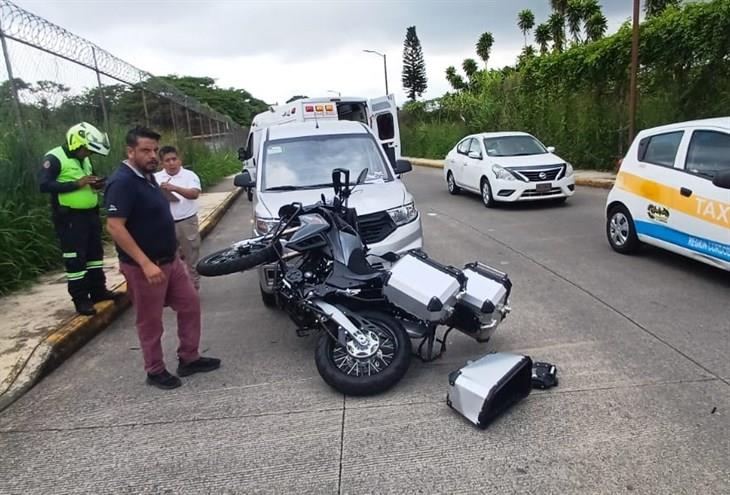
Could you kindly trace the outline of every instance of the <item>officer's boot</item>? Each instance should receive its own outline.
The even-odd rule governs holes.
[[[68,290],[71,296],[77,313],[88,316],[96,314],[96,311],[89,297],[89,292],[87,283],[85,279],[82,278],[77,280],[69,280],[68,285]]]
[[[116,300],[122,295],[106,288],[106,279],[103,270],[103,263],[100,259],[99,261],[91,261],[87,262],[86,282],[89,288],[90,299],[92,303],[108,300]]]
[[[73,300],[76,312],[82,315],[89,316],[95,315],[97,312],[92,303],[90,299],[75,299]]]

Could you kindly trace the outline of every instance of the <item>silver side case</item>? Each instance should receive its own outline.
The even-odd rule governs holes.
[[[529,356],[506,353],[491,353],[449,374],[449,388],[447,398],[447,404],[477,426],[485,429],[491,421],[510,406],[528,395],[531,390],[532,362]]]
[[[384,286],[383,293],[390,302],[421,320],[431,322],[443,322],[451,315],[461,289],[457,274],[422,255],[407,253],[394,263],[390,270],[390,274]]]
[[[458,302],[453,315],[448,324],[480,342],[487,342],[498,326],[510,311],[508,301],[511,290],[511,283],[506,274],[484,264],[476,262],[464,266],[463,273],[466,278],[466,288],[458,297]]]

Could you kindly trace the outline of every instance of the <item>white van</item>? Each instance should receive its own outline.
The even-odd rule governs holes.
[[[611,247],[618,252],[626,254],[636,251],[642,242],[660,247],[730,271],[730,117],[724,117],[673,124],[642,131],[636,137],[623,160],[614,186],[609,194],[606,206],[606,233]]]
[[[400,175],[411,170],[410,162],[400,159],[392,164],[371,129],[362,122],[332,120],[310,120],[268,127],[263,131],[257,153],[254,157],[258,166],[254,170],[246,169],[243,173],[253,193],[254,235],[264,235],[278,220],[278,213],[281,206],[295,202],[314,204],[324,196],[330,199],[333,194],[331,174],[335,168],[347,168],[353,181],[366,167],[368,172],[364,183],[355,189],[349,199],[349,206],[356,209],[359,231],[371,255],[382,255],[391,252],[399,253],[423,247],[421,219],[413,198],[400,179]],[[272,288],[276,265],[260,267],[260,283],[262,299],[266,305],[274,305]]]
[[[246,145],[241,151],[240,156],[244,162],[244,169],[252,170],[257,166],[256,158],[263,133],[269,127],[293,122],[345,120],[363,123],[371,129],[379,141],[392,165],[401,157],[401,147],[397,111],[394,94],[368,100],[363,97],[324,97],[302,98],[283,105],[271,106],[268,111],[256,115],[252,121]]]

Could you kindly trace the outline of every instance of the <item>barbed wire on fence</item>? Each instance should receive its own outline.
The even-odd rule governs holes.
[[[225,125],[225,131],[242,129],[232,118],[219,112],[189,96],[173,85],[120,59],[97,45],[43,18],[25,10],[8,0],[0,0],[0,37],[34,48],[97,72],[97,78],[102,75],[117,81],[141,89],[144,101],[144,91],[174,103],[190,111],[196,112]],[[209,129],[213,135],[212,121]],[[7,58],[5,63],[9,66]]]

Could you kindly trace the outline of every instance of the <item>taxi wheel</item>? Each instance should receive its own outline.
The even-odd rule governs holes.
[[[609,243],[614,250],[622,254],[630,254],[636,252],[639,248],[641,244],[637,236],[633,219],[626,207],[622,205],[617,205],[610,210],[607,217],[606,228],[606,232]]]
[[[451,171],[449,171],[447,175],[447,185],[449,193],[453,195],[459,194],[461,188],[456,185],[455,180]]]

